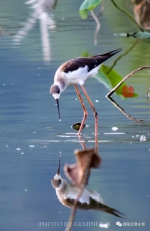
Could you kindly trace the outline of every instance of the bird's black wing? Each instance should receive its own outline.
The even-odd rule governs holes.
[[[93,69],[101,64],[108,59],[122,50],[121,48],[118,49],[113,51],[100,55],[93,56],[88,58],[84,58],[78,57],[80,58],[73,59],[69,61],[64,63],[60,68],[61,70],[62,71],[66,73],[75,71],[79,69],[80,68],[85,68],[83,67],[88,66],[88,72],[89,72]]]
[[[101,211],[111,214],[115,216],[120,217],[122,218],[124,215],[124,214],[115,209],[108,206],[102,203],[98,202],[97,202],[91,198],[90,199],[90,204],[84,203],[82,203],[78,201],[77,205],[77,209],[88,210],[94,210]],[[73,206],[73,204],[74,200],[72,199],[67,199],[66,202],[66,206],[70,207],[71,209]]]

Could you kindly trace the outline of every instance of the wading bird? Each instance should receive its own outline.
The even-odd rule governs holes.
[[[74,204],[74,202],[77,198],[80,191],[80,187],[78,187],[72,180],[72,183],[68,183],[66,180],[61,177],[60,172],[60,158],[59,156],[59,161],[58,168],[57,172],[54,177],[51,181],[52,186],[55,188],[57,196],[60,202],[64,205],[68,207],[72,208]],[[88,210],[94,210],[103,211],[107,213],[111,214],[118,217],[121,217],[125,214],[123,214],[117,210],[108,206],[104,204],[103,200],[98,192],[96,191],[89,190],[87,187],[84,187],[84,189],[77,203],[77,209]],[[78,173],[76,177],[79,176],[80,169],[78,169]],[[88,152],[86,149],[87,154],[88,156]],[[92,151],[90,150],[88,151],[90,152]]]
[[[86,119],[88,114],[88,113],[83,101],[78,88],[77,85],[78,84],[80,85],[94,113],[95,121],[95,136],[99,135],[98,134],[98,114],[93,104],[84,87],[85,80],[91,77],[93,77],[97,74],[100,67],[102,63],[108,59],[122,50],[121,48],[120,48],[113,51],[100,55],[98,55],[86,58],[81,57],[70,60],[62,64],[57,70],[54,77],[54,83],[50,88],[50,92],[56,100],[57,107],[58,109],[59,119],[60,121],[60,117],[59,102],[60,94],[70,85],[74,85],[77,94],[83,109],[84,114],[82,122],[80,128],[78,132],[78,135],[80,135]]]

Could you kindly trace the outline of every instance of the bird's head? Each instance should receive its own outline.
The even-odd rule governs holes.
[[[57,172],[53,178],[51,179],[51,183],[54,188],[60,188],[63,182],[63,179],[61,178],[60,171],[60,160],[61,156],[59,156],[59,159]]]
[[[61,91],[60,87],[58,85],[54,84],[50,87],[50,94],[53,96],[56,101],[58,111],[59,119],[60,121],[60,117],[59,104],[59,99]]]
[[[61,91],[59,86],[55,84],[53,84],[50,88],[50,95],[51,93],[54,98],[55,99],[59,99],[60,97],[60,92],[61,94],[60,90]]]
[[[60,175],[59,174],[55,174],[54,178],[51,180],[51,183],[54,188],[60,188],[62,183],[62,179]]]

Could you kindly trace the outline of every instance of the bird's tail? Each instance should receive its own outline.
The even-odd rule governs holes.
[[[114,50],[110,52],[104,54],[92,56],[91,58],[95,58],[93,59],[98,58],[96,59],[102,62],[100,63],[102,63],[116,54],[121,51],[122,51],[122,48],[120,48],[115,50]]]
[[[105,212],[113,215],[121,218],[125,215],[119,211],[104,204],[101,204],[101,209],[99,209]]]

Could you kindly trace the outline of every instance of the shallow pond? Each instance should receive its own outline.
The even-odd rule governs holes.
[[[82,56],[88,53],[92,55],[101,54],[122,47],[123,51],[119,54],[106,61],[105,65],[111,67],[120,55],[127,53],[118,60],[114,68],[122,77],[139,67],[149,65],[150,55],[150,39],[142,39],[138,41],[134,38],[130,38],[119,36],[120,33],[134,32],[138,29],[127,16],[117,10],[110,1],[105,1],[103,13],[99,19],[101,26],[97,39],[97,45],[94,44],[95,23],[91,17],[86,20],[81,19],[78,13],[81,1],[59,1],[51,19],[51,25],[42,27],[43,21],[38,18],[32,21],[32,27],[27,29],[25,34],[22,29],[29,20],[33,17],[34,11],[24,4],[25,1],[14,0],[13,2],[7,1],[1,3],[0,16],[1,31],[0,36],[0,65],[1,69],[0,80],[0,99],[1,103],[0,124],[1,131],[0,136],[0,145],[1,149],[0,162],[0,226],[2,231],[26,231],[65,230],[65,222],[69,220],[70,209],[63,206],[58,200],[54,190],[51,185],[51,178],[56,174],[59,152],[62,156],[61,165],[61,173],[64,178],[63,167],[64,163],[75,163],[74,149],[83,149],[75,132],[71,127],[75,122],[81,122],[83,114],[73,86],[67,88],[60,98],[60,104],[61,122],[59,122],[54,99],[49,95],[49,88],[53,83],[53,79],[56,69],[64,62],[72,58]],[[103,212],[91,211],[77,211],[74,225],[72,230],[100,230],[99,224],[110,222],[109,230],[117,230],[116,221],[123,223],[122,230],[150,230],[149,206],[150,202],[150,186],[149,182],[150,168],[150,106],[145,96],[150,85],[150,70],[146,69],[136,74],[127,80],[126,84],[133,87],[137,97],[123,98],[119,95],[112,95],[113,99],[129,114],[144,122],[137,122],[124,116],[105,96],[109,92],[108,85],[102,81],[92,78],[86,81],[85,87],[99,114],[99,153],[102,159],[102,164],[100,168],[92,171],[89,183],[90,188],[99,192],[106,204],[117,209],[125,214],[125,218],[121,219]],[[94,118],[91,109],[85,99],[85,101],[89,114],[86,124],[87,126],[83,131],[82,137],[85,142],[86,148],[94,147]],[[120,1],[121,5],[132,13],[130,1]],[[112,127],[118,127],[117,131],[113,131]],[[137,222],[136,228],[131,226]]]

